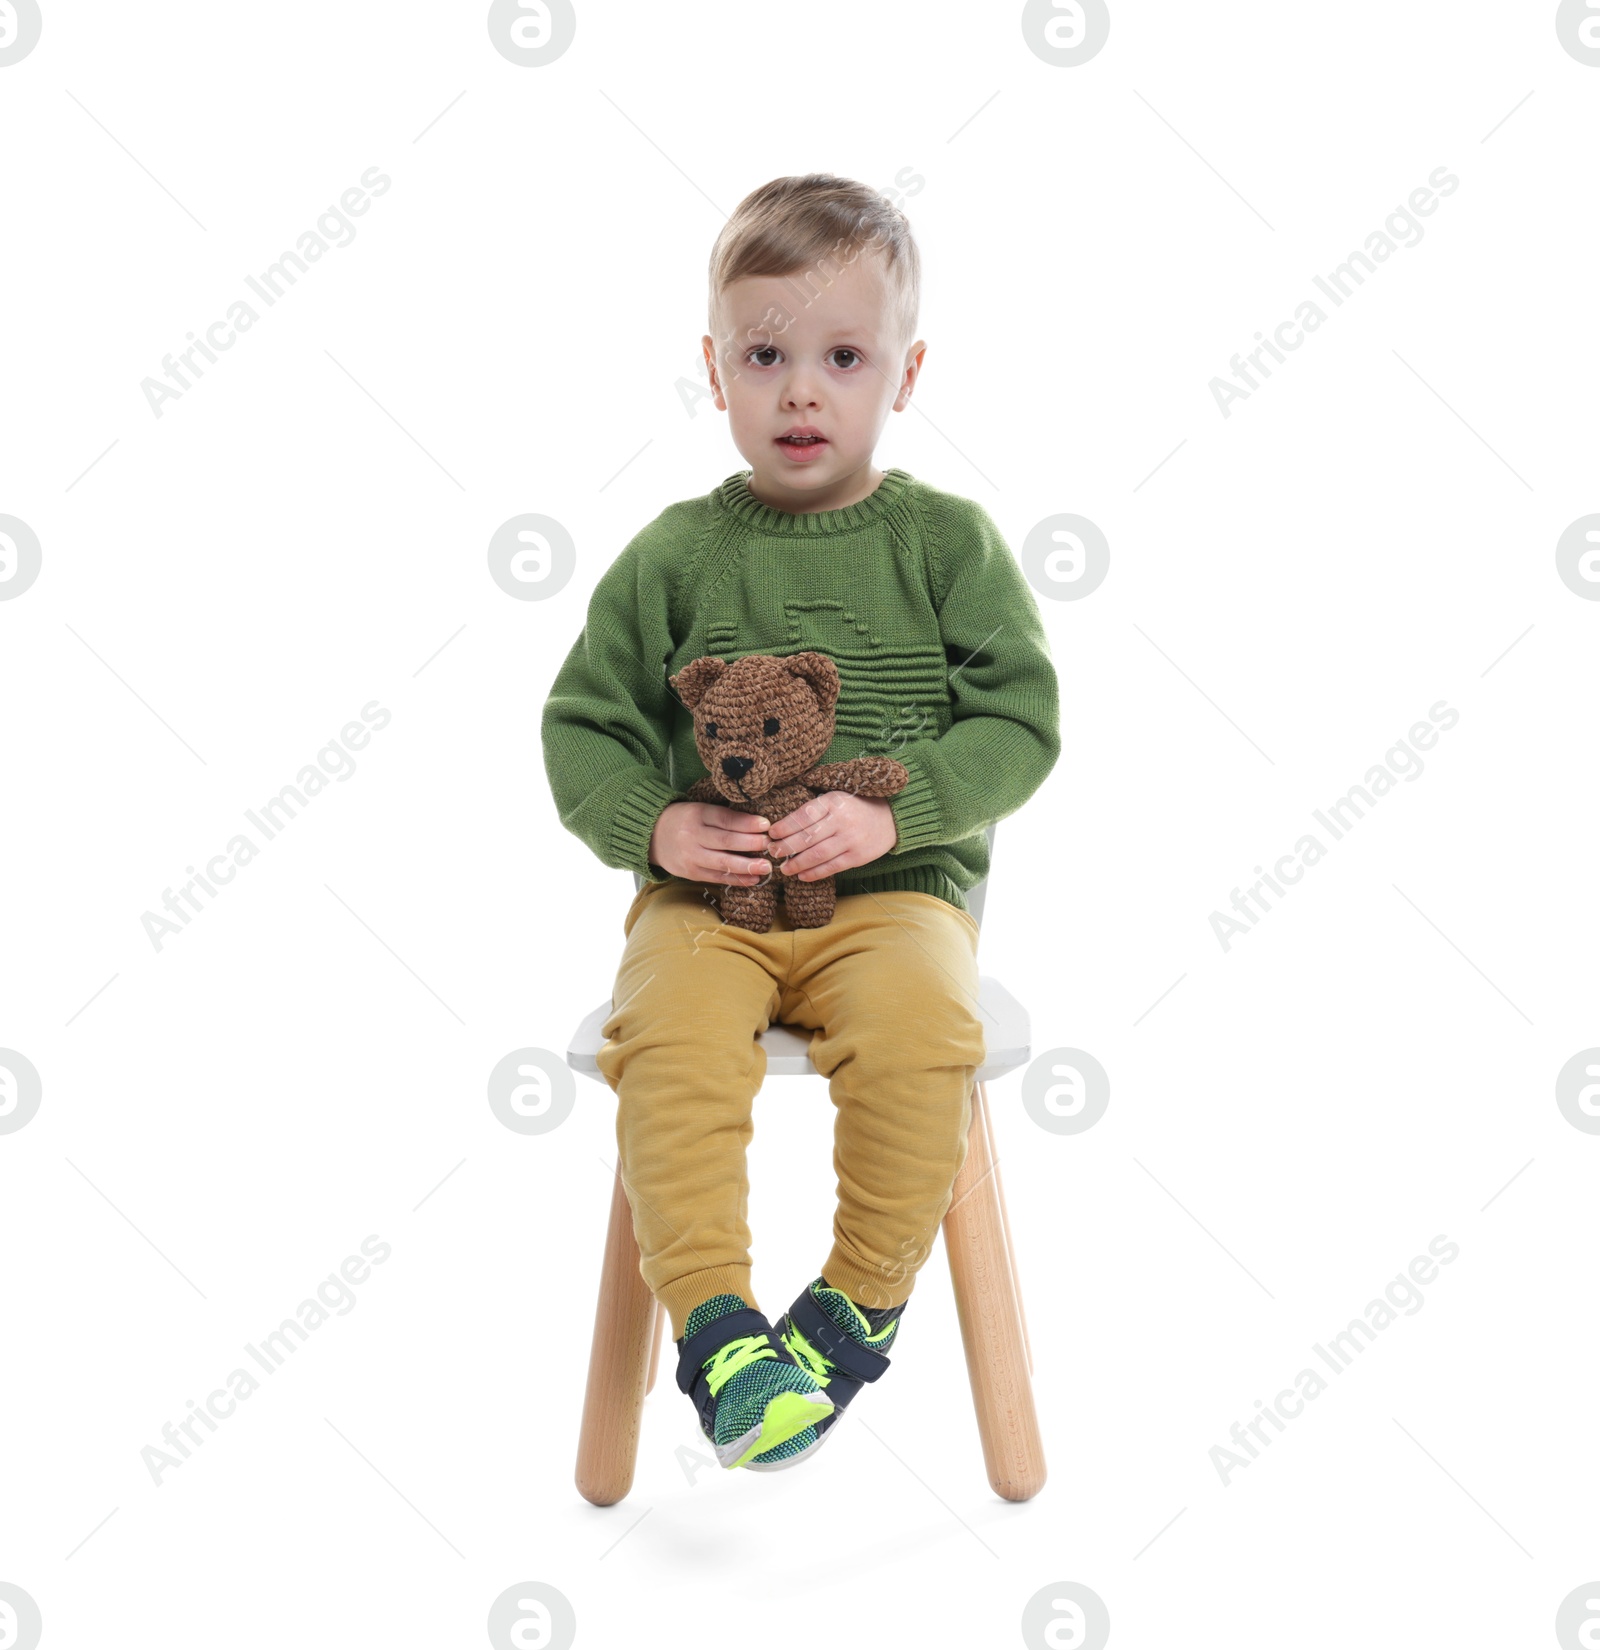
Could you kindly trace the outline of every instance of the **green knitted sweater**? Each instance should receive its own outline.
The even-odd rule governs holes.
[[[901,888],[922,891],[965,909],[965,894],[988,874],[987,826],[1018,810],[1045,780],[1059,755],[1059,687],[1035,598],[1002,535],[982,506],[892,467],[866,499],[836,510],[793,514],[762,503],[748,489],[749,470],[733,474],[708,495],[671,504],[628,543],[591,592],[586,622],[554,678],[541,718],[544,760],[559,819],[605,863],[657,880],[677,880],[647,858],[650,838],[660,812],[705,773],[690,718],[667,679],[695,658],[820,651],[832,658],[842,680],[833,740],[821,760],[829,763],[868,753],[892,756],[910,771],[909,785],[890,801],[899,839],[887,855],[835,875],[840,895]]]

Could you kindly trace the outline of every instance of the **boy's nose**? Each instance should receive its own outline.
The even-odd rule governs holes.
[[[754,765],[754,759],[746,757],[737,757],[729,756],[721,759],[721,768],[728,777],[735,779],[742,779]]]

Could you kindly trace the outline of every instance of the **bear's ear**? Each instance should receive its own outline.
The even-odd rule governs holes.
[[[789,671],[809,684],[824,712],[831,712],[839,697],[840,685],[837,667],[827,655],[812,650],[789,655],[781,661]]]
[[[669,679],[669,683],[676,691],[681,701],[692,712],[710,688],[728,667],[722,659],[707,656],[693,661]]]

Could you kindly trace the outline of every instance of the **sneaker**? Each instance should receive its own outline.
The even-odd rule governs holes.
[[[815,1422],[816,1440],[782,1463],[789,1466],[821,1445],[831,1433],[844,1410],[866,1382],[877,1380],[889,1366],[888,1349],[895,1339],[905,1304],[875,1309],[862,1308],[818,1276],[774,1326],[779,1339],[798,1364],[810,1372],[832,1401],[832,1412]]]
[[[741,1467],[760,1459],[768,1469],[815,1444],[814,1424],[832,1412],[833,1404],[816,1379],[789,1354],[766,1317],[736,1295],[725,1292],[694,1307],[678,1345],[677,1384],[694,1402],[702,1430],[723,1468]]]

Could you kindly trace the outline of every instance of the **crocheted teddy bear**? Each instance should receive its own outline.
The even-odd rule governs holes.
[[[687,800],[713,802],[776,822],[820,793],[835,791],[885,799],[902,791],[911,777],[903,764],[885,756],[865,756],[821,766],[814,765],[832,742],[840,686],[837,668],[825,653],[806,651],[780,657],[752,653],[730,664],[717,657],[699,657],[669,679],[693,719],[697,748],[710,776],[693,782]],[[706,892],[723,922],[763,934],[770,929],[780,891],[790,924],[802,928],[824,927],[835,913],[835,876],[805,880],[781,875],[772,856],[767,853],[768,881],[753,887],[712,886]]]

